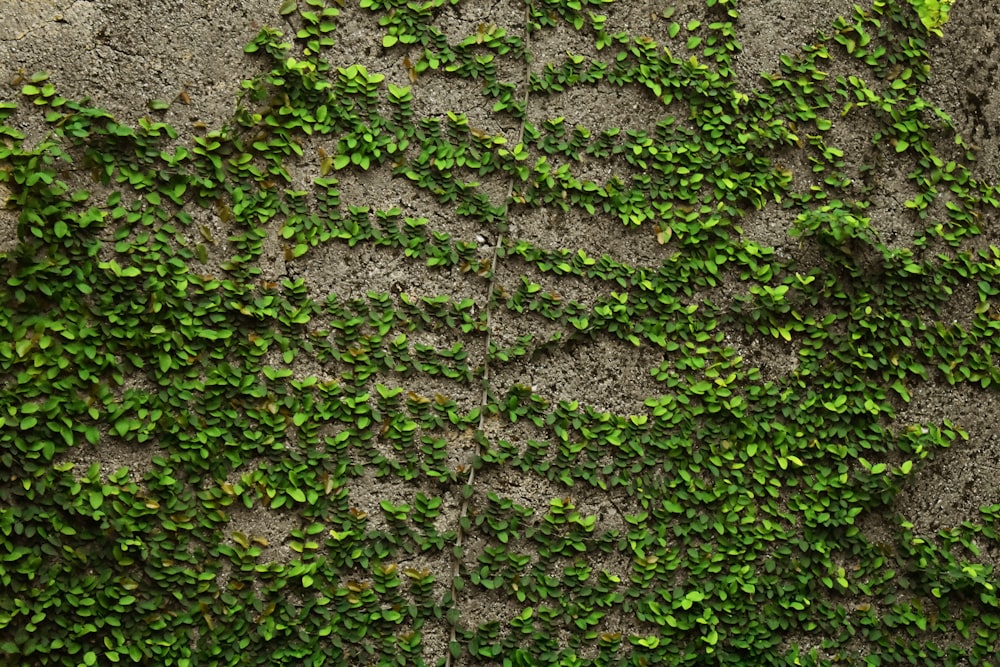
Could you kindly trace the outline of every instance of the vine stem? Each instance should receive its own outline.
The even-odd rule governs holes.
[[[509,180],[500,223],[490,259],[490,275],[487,287],[485,356],[483,364],[482,391],[477,429],[479,433],[483,433],[489,400],[490,380],[490,350],[493,339],[492,319],[495,302],[495,289],[499,252],[505,240],[507,214],[514,190],[515,178],[512,173]],[[461,573],[462,550],[465,534],[463,523],[468,516],[471,494],[466,498],[464,492],[460,508],[452,559],[450,594],[453,605],[457,605],[458,587],[456,583]],[[527,113],[527,107],[530,96],[530,45],[532,3],[527,1],[525,10],[524,65],[524,84],[525,88],[522,99],[522,117],[517,130],[515,146],[523,142]],[[469,489],[474,485],[476,469],[474,463],[482,454],[479,438],[474,438],[474,446],[472,460],[464,486]],[[456,642],[457,632],[457,620],[451,623],[448,645],[445,656],[445,667],[452,667],[452,655],[451,646]]]

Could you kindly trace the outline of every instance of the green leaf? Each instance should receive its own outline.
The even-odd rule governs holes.
[[[297,10],[297,0],[284,0],[281,5],[279,9],[279,15],[287,15],[292,13]]]
[[[409,86],[403,87],[397,86],[390,82],[388,85],[388,90],[391,97],[398,99],[402,99],[409,95],[411,89]]]
[[[394,46],[398,41],[398,37],[394,35],[388,35],[388,34],[383,37],[382,43],[383,47],[388,48]]]
[[[905,386],[901,380],[897,379],[892,385],[892,389],[894,389],[906,403],[909,403],[911,399],[911,396]]]

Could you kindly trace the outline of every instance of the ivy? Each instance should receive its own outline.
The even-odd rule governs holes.
[[[665,42],[613,30],[606,0],[528,2],[520,29],[482,22],[457,35],[440,27],[457,2],[286,0],[278,8],[291,32],[265,26],[244,50],[264,64],[263,75],[244,81],[230,122],[180,145],[176,129],[155,119],[171,102],[153,99],[134,128],[84,101],[66,100],[48,74],[19,75],[21,102],[0,102],[0,174],[17,226],[16,244],[0,256],[7,277],[0,290],[0,583],[0,656],[12,664],[469,664],[548,665],[989,663],[998,640],[997,576],[983,552],[997,542],[998,507],[931,535],[891,511],[893,500],[934,459],[970,437],[957,423],[908,423],[898,415],[929,386],[991,391],[1000,378],[993,356],[999,249],[978,244],[997,186],[973,178],[972,152],[945,113],[920,97],[931,75],[929,45],[946,23],[951,3],[881,0],[839,19],[800,52],[782,55],[752,95],[737,88],[732,60],[740,51],[737,2],[708,0],[702,13],[682,20],[663,10]],[[588,355],[597,340],[650,355],[648,394],[631,415],[608,412],[508,378],[549,354]],[[579,247],[550,247],[515,227],[537,211],[615,224],[646,239],[663,260],[645,265]],[[600,127],[533,113],[542,97],[598,86],[638,91],[663,111],[643,124]],[[451,291],[424,294],[421,282],[348,293],[345,284],[319,289],[303,266],[331,253],[375,256],[426,272]],[[882,152],[909,164],[911,238],[883,239],[871,198]],[[329,57],[346,14],[371,19],[383,54],[399,54],[407,86],[359,62],[334,67]],[[379,208],[352,199],[352,182],[377,173],[436,202]],[[474,87],[469,107],[420,118],[421,85],[430,76]],[[747,217],[779,206],[788,210],[793,257],[749,239]],[[571,31],[594,48],[529,67],[534,45],[554,29]],[[862,115],[875,124],[870,165],[836,145],[835,128]],[[742,340],[790,351],[794,370],[769,374],[741,356]],[[34,144],[8,123],[18,108],[39,115],[47,132]],[[971,293],[971,312],[949,317],[956,293]],[[791,153],[811,172],[795,175],[783,164]],[[104,454],[111,449],[129,466],[110,470]],[[470,614],[472,600],[486,600],[491,616]],[[865,531],[869,516],[885,524],[878,538]]]

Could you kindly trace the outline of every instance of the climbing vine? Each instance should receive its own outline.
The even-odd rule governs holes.
[[[285,0],[279,8],[293,31],[265,28],[245,47],[267,72],[245,82],[230,123],[183,142],[158,116],[170,103],[156,99],[134,128],[86,102],[65,99],[44,72],[20,81],[22,101],[0,102],[0,178],[17,221],[17,244],[1,256],[0,327],[0,655],[8,664],[305,665],[660,665],[995,664],[1000,631],[996,575],[980,551],[996,544],[1000,505],[983,505],[977,518],[928,536],[887,508],[928,461],[969,436],[955,423],[907,423],[897,417],[921,386],[954,384],[992,392],[1000,374],[993,360],[1000,250],[979,243],[984,215],[1000,207],[995,186],[973,178],[973,157],[946,113],[920,97],[932,71],[926,48],[946,21],[950,3],[875,0],[774,65],[753,93],[740,87],[732,62],[739,52],[736,0],[707,0],[701,17],[682,21],[666,10],[666,43],[611,29],[604,0],[530,0],[519,32],[485,23],[457,39],[437,22],[454,0],[333,2]],[[647,372],[656,389],[633,414],[617,414],[498,377],[557,350],[580,355],[602,340],[655,356]],[[513,216],[546,210],[638,229],[662,260],[644,265],[574,247],[547,247],[515,233]],[[322,288],[300,266],[330,249],[339,257],[374,252],[462,286],[460,292]],[[663,112],[644,127],[588,127],[558,117],[532,123],[532,102],[589,85],[640,91]],[[399,56],[411,86],[398,86],[361,63],[332,66],[338,23],[348,11],[376,19],[382,51]],[[911,238],[883,239],[870,198],[884,154],[909,167]],[[378,173],[434,202],[423,215],[351,201],[344,183]],[[479,86],[469,108],[420,116],[420,80],[431,75]],[[797,249],[790,258],[746,233],[753,214],[786,210]],[[573,31],[594,48],[529,68],[534,41],[554,29]],[[735,340],[754,340],[792,351],[794,370],[771,377],[740,355]],[[833,129],[862,120],[875,126],[870,156],[845,155]],[[6,121],[27,109],[44,117],[48,134],[28,140]],[[540,503],[499,482],[506,474],[553,491]],[[477,128],[468,113],[484,108],[517,136]],[[556,292],[556,278],[594,287],[592,302]],[[529,323],[522,336],[498,335],[500,316]],[[968,292],[972,311],[948,317],[955,294]],[[889,539],[865,531],[869,515],[887,520]],[[478,598],[499,611],[486,621],[471,612]],[[583,176],[594,162],[609,165],[606,179]],[[846,63],[855,75],[828,75],[833,62]],[[108,466],[108,451],[138,464]]]

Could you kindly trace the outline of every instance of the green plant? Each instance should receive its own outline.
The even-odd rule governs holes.
[[[529,2],[523,30],[486,22],[455,28],[453,1],[363,0],[357,25],[370,14],[384,55],[399,56],[404,87],[359,63],[331,66],[338,20],[359,8],[319,0],[285,1],[279,7],[293,34],[266,27],[244,49],[263,61],[262,74],[244,82],[231,123],[179,145],[176,129],[146,117],[131,128],[100,109],[61,97],[48,74],[21,75],[16,84],[48,130],[33,144],[8,123],[18,104],[0,102],[0,179],[17,223],[16,244],[0,256],[6,278],[0,289],[0,573],[0,657],[11,664],[454,664],[567,665],[913,663],[988,663],[1000,633],[995,573],[980,554],[997,540],[997,507],[932,535],[899,516],[877,538],[866,532],[929,461],[970,436],[954,423],[907,423],[901,409],[937,384],[984,392],[1000,380],[994,357],[999,250],[978,239],[999,202],[995,185],[973,177],[972,153],[947,116],[919,96],[931,73],[925,33],[940,34],[951,4],[877,1],[840,19],[797,53],[781,55],[750,94],[735,81],[739,13],[734,2],[714,0],[683,21],[661,12],[667,43],[612,30],[607,2]],[[522,371],[550,355],[594,356],[594,343],[636,351],[654,388],[629,415],[606,411],[529,384]],[[639,95],[664,111],[647,123],[588,128],[565,116],[531,122],[539,97],[596,87]],[[444,292],[394,282],[380,291],[322,293],[301,267],[329,253],[418,265]],[[631,262],[580,247],[550,247],[528,232],[535,212],[602,225],[615,220],[650,245]],[[886,240],[871,207],[885,153],[907,164],[913,237]],[[421,217],[351,199],[374,171],[437,204]],[[741,228],[783,206],[803,253],[766,247]],[[472,89],[470,107],[419,118],[428,78]],[[528,67],[534,49],[557,28],[593,41],[594,49]],[[848,155],[834,129],[860,113],[872,128],[870,155]],[[131,471],[86,463],[108,445],[135,458]],[[504,617],[470,619],[468,601],[486,596]],[[789,362],[787,371],[757,367],[760,347]],[[447,635],[447,652],[432,654],[430,632]],[[971,295],[969,312],[955,311],[960,289]],[[540,504],[521,488],[544,488]],[[783,166],[791,153],[806,174]]]
[[[940,27],[947,23],[951,7],[954,3],[954,0],[910,0],[910,3],[916,11],[924,27],[930,32],[939,36],[943,36]]]

